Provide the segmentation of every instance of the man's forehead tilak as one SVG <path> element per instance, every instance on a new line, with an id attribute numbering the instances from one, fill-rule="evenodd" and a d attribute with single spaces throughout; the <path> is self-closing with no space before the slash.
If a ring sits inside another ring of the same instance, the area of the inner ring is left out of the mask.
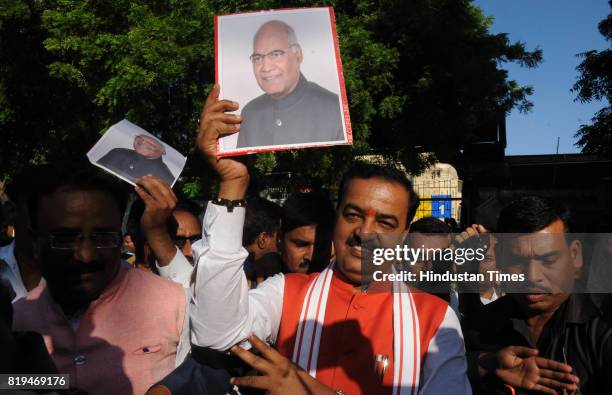
<path id="1" fill-rule="evenodd" d="M 398 221 L 402 220 L 400 219 L 395 211 L 403 209 L 396 200 L 397 196 L 396 191 L 391 190 L 397 185 L 403 189 L 402 184 L 376 179 L 362 179 L 356 178 L 347 185 L 341 206 L 342 209 L 350 208 L 358 210 L 369 217 L 378 217 L 393 218 Z M 366 188 L 366 190 L 357 188 L 351 184 L 354 182 L 360 182 L 361 180 L 366 181 L 373 181 L 379 184 L 375 187 Z M 406 201 L 406 209 L 408 209 L 408 201 Z M 358 194 L 355 196 L 350 196 L 354 193 Z"/>

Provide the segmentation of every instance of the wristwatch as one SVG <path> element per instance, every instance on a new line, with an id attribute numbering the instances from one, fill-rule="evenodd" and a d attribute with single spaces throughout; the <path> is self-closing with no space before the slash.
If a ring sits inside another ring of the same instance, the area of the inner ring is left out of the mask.
<path id="1" fill-rule="evenodd" d="M 246 199 L 231 200 L 218 197 L 215 198 L 211 200 L 212 205 L 213 204 L 226 207 L 227 211 L 231 213 L 235 207 L 246 207 Z"/>

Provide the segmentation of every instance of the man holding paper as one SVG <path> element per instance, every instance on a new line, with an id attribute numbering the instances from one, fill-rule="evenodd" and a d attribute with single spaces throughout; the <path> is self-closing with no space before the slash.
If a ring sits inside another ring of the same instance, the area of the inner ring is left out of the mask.
<path id="1" fill-rule="evenodd" d="M 241 117 L 225 113 L 237 110 L 237 104 L 228 100 L 218 100 L 219 87 L 215 86 L 207 100 L 202 114 L 197 144 L 221 179 L 218 197 L 209 203 L 204 220 L 203 239 L 193 246 L 196 265 L 192 286 L 191 312 L 192 344 L 224 350 L 243 343 L 252 334 L 275 345 L 279 352 L 299 366 L 303 385 L 313 390 L 321 383 L 336 393 L 357 394 L 407 393 L 438 394 L 450 391 L 455 394 L 470 394 L 461 329 L 457 318 L 446 302 L 431 295 L 410 293 L 399 283 L 395 292 L 365 292 L 361 285 L 361 239 L 365 234 L 382 233 L 403 235 L 416 211 L 418 199 L 409 182 L 401 172 L 368 165 L 349 171 L 340 189 L 339 207 L 333 238 L 336 255 L 336 262 L 321 273 L 276 275 L 250 291 L 241 265 L 247 255 L 241 244 L 245 210 L 243 206 L 249 180 L 247 168 L 240 162 L 229 159 L 216 159 L 216 140 L 221 135 L 234 133 L 240 130 Z"/>

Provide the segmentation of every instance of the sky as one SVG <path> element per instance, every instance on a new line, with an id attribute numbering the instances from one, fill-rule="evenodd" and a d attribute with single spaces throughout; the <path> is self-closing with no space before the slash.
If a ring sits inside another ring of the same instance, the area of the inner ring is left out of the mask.
<path id="1" fill-rule="evenodd" d="M 573 144 L 577 141 L 574 135 L 581 124 L 589 123 L 595 112 L 604 106 L 602 102 L 581 103 L 575 100 L 576 94 L 570 91 L 578 76 L 576 69 L 581 60 L 576 54 L 590 50 L 601 50 L 610 46 L 597 29 L 597 24 L 612 11 L 606 0 L 475 0 L 474 4 L 482 9 L 485 15 L 494 17 L 491 33 L 508 33 L 511 42 L 522 41 L 530 51 L 539 46 L 543 51 L 543 60 L 536 69 L 523 68 L 516 64 L 506 63 L 499 66 L 509 71 L 509 78 L 516 80 L 520 85 L 532 85 L 535 93 L 529 98 L 535 105 L 527 115 L 514 109 L 506 119 L 507 137 L 506 155 L 545 154 L 555 154 L 559 138 L 559 153 L 577 153 L 581 150 Z"/>

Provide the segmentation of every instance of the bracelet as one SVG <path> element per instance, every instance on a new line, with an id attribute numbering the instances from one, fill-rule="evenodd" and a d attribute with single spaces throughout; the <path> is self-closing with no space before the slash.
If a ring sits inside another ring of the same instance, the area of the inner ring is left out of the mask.
<path id="1" fill-rule="evenodd" d="M 215 198 L 211 200 L 212 205 L 213 204 L 226 207 L 227 211 L 227 212 L 231 213 L 235 207 L 246 207 L 246 200 L 244 199 L 234 200 L 230 200 L 218 197 Z"/>

